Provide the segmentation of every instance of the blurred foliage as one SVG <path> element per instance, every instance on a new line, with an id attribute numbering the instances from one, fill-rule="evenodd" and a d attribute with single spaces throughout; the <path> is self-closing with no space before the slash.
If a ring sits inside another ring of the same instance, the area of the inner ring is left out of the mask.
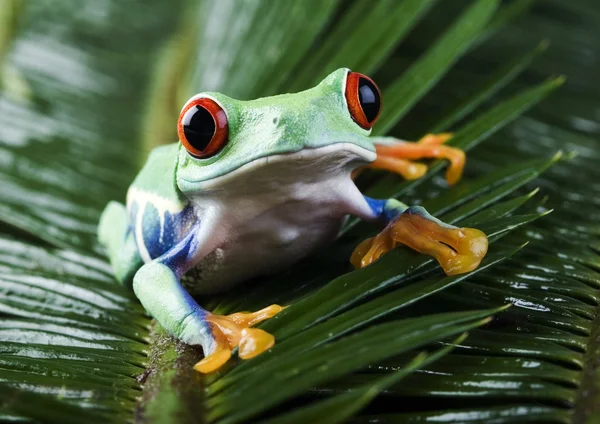
<path id="1" fill-rule="evenodd" d="M 485 0 L 442 2 L 416 0 L 259 2 L 250 0 L 117 2 L 113 0 L 69 2 L 1 0 L 0 66 L 4 90 L 0 94 L 0 420 L 26 422 L 205 422 L 234 423 L 265 420 L 271 423 L 334 422 L 593 422 L 600 419 L 600 298 L 599 184 L 600 88 L 596 82 L 600 64 L 600 8 L 594 0 L 497 1 Z M 149 320 L 131 292 L 116 284 L 94 236 L 100 212 L 109 199 L 121 199 L 150 146 L 175 140 L 175 120 L 181 104 L 194 92 L 216 90 L 243 99 L 308 88 L 340 65 L 372 75 L 384 91 L 384 113 L 376 131 L 414 139 L 429 131 L 455 131 L 454 144 L 469 150 L 465 181 L 448 190 L 439 163 L 433 163 L 425 179 L 409 182 L 377 172 L 362 175 L 357 184 L 371 196 L 398 196 L 407 203 L 422 204 L 446 221 L 482 228 L 494 242 L 481 268 L 467 275 L 446 277 L 430 259 L 399 248 L 368 268 L 351 272 L 347 259 L 354 245 L 377 229 L 351 220 L 334 246 L 280 274 L 200 302 L 219 312 L 253 309 L 274 302 L 291 303 L 290 307 L 264 325 L 279 341 L 272 350 L 250 361 L 235 363 L 215 376 L 201 377 L 190 369 L 202 352 L 177 343 Z M 569 76 L 566 84 L 551 97 L 537 104 L 564 81 L 559 75 Z"/>

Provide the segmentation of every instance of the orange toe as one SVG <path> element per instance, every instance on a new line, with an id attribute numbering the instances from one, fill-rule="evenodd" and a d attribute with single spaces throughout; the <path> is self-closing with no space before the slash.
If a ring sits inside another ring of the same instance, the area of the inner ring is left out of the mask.
<path id="1" fill-rule="evenodd" d="M 429 133 L 422 137 L 418 142 L 419 144 L 432 145 L 439 145 L 445 143 L 453 137 L 453 133 L 447 132 L 443 133 L 436 133 L 438 134 Z"/>
<path id="2" fill-rule="evenodd" d="M 238 356 L 243 359 L 249 359 L 254 357 L 267 350 L 273 346 L 275 342 L 274 336 L 260 329 L 251 328 L 242 329 L 242 336 L 239 345 L 239 349 Z"/>
<path id="3" fill-rule="evenodd" d="M 383 155 L 378 153 L 378 156 L 375 161 L 367 166 L 373 169 L 381 169 L 396 173 L 400 175 L 407 180 L 414 180 L 420 178 L 426 173 L 428 168 L 425 164 L 412 162 L 413 161 L 395 157 Z"/>
<path id="4" fill-rule="evenodd" d="M 269 306 L 258 311 L 252 313 L 244 312 L 240 312 L 232 314 L 226 317 L 239 325 L 245 327 L 250 327 L 255 325 L 278 314 L 280 312 L 286 308 L 279 305 L 274 304 Z"/>
<path id="5" fill-rule="evenodd" d="M 228 348 L 218 347 L 213 353 L 207 356 L 197 363 L 192 367 L 197 371 L 206 374 L 213 372 L 217 370 L 221 367 L 230 359 L 231 355 L 231 350 Z"/>

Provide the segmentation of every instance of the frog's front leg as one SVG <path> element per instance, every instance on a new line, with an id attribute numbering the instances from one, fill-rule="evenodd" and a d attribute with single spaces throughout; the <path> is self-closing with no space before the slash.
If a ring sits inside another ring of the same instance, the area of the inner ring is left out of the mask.
<path id="1" fill-rule="evenodd" d="M 165 329 L 169 333 L 186 343 L 203 347 L 205 358 L 193 367 L 199 372 L 208 373 L 220 368 L 231 356 L 232 349 L 239 346 L 239 358 L 249 359 L 270 348 L 274 343 L 274 337 L 265 331 L 249 327 L 271 317 L 283 309 L 276 304 L 254 313 L 239 313 L 227 316 L 217 315 L 203 309 L 181 285 L 180 278 L 198 258 L 198 252 L 203 249 L 200 244 L 197 231 L 192 230 L 183 240 L 165 254 L 142 267 L 136 274 L 133 281 L 134 292 L 145 308 Z"/>
<path id="2" fill-rule="evenodd" d="M 376 147 L 377 159 L 368 166 L 375 169 L 385 169 L 400 174 L 406 179 L 410 180 L 419 178 L 426 173 L 428 167 L 424 164 L 412 162 L 413 160 L 434 158 L 441 159 L 446 159 L 450 161 L 450 165 L 446 173 L 446 177 L 449 184 L 454 184 L 460 180 L 465 163 L 465 153 L 461 150 L 453 147 L 442 145 L 453 136 L 449 132 L 439 134 L 428 134 L 416 142 L 408 142 L 390 137 L 377 137 L 371 138 Z"/>
<path id="3" fill-rule="evenodd" d="M 383 220 L 387 227 L 374 238 L 367 239 L 357 246 L 351 257 L 351 262 L 357 269 L 368 265 L 399 244 L 404 244 L 419 252 L 433 256 L 439 263 L 448 275 L 460 274 L 476 269 L 487 252 L 488 242 L 486 235 L 479 230 L 470 228 L 459 228 L 445 223 L 430 215 L 422 206 L 408 206 L 394 199 L 382 200 L 371 199 L 364 196 L 373 214 L 362 218 Z"/>

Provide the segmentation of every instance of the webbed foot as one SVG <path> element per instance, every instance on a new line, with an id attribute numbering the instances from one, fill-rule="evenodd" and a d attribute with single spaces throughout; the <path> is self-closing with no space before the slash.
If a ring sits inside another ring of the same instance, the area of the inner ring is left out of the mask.
<path id="1" fill-rule="evenodd" d="M 359 244 L 352 254 L 351 261 L 355 268 L 362 268 L 376 261 L 379 257 L 400 244 L 404 244 L 417 251 L 434 257 L 439 263 L 447 275 L 453 275 L 465 273 L 476 269 L 487 252 L 488 242 L 486 235 L 479 230 L 470 228 L 459 228 L 445 224 L 429 215 L 422 207 L 412 207 L 391 221 L 383 231 L 375 237 L 366 240 Z"/>
<path id="2" fill-rule="evenodd" d="M 252 326 L 272 317 L 285 308 L 278 305 L 271 305 L 259 311 L 251 313 L 240 312 L 229 315 L 208 314 L 205 319 L 211 326 L 216 345 L 213 352 L 200 361 L 194 366 L 194 370 L 204 373 L 214 372 L 228 361 L 234 348 L 238 346 L 238 356 L 243 359 L 250 359 L 271 348 L 274 344 L 275 340 L 274 336 L 260 329 L 250 328 Z"/>
<path id="3" fill-rule="evenodd" d="M 425 164 L 413 162 L 414 160 L 435 158 L 440 159 L 446 159 L 450 161 L 450 165 L 446 173 L 447 182 L 452 185 L 459 181 L 462 175 L 465 163 L 465 154 L 461 149 L 443 145 L 447 141 L 452 138 L 452 133 L 441 133 L 439 134 L 428 134 L 423 137 L 417 142 L 413 143 L 409 142 L 378 143 L 375 141 L 377 156 L 376 160 L 368 166 L 375 169 L 383 169 L 397 173 L 401 175 L 406 179 L 411 180 L 419 178 L 425 174 L 428 168 Z M 380 140 L 389 140 L 387 137 Z"/>

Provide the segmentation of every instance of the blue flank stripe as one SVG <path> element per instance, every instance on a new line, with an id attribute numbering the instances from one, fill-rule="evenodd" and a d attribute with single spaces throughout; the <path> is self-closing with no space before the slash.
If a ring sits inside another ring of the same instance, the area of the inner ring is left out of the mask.
<path id="1" fill-rule="evenodd" d="M 197 218 L 193 215 L 193 210 L 189 207 L 184 208 L 181 212 L 173 214 L 169 212 L 165 212 L 163 225 L 161 227 L 161 221 L 158 210 L 151 204 L 147 202 L 143 209 L 140 209 L 138 203 L 134 201 L 131 205 L 129 214 L 131 230 L 135 239 L 137 228 L 136 224 L 139 213 L 143 213 L 142 222 L 142 239 L 145 247 L 151 259 L 155 259 L 164 255 L 179 244 L 189 233 Z"/>
<path id="2" fill-rule="evenodd" d="M 193 257 L 198 248 L 198 245 L 196 237 L 197 231 L 190 231 L 184 239 L 182 240 L 174 247 L 158 259 L 158 261 L 166 265 L 180 278 L 184 273 L 188 271 L 188 265 Z"/>

